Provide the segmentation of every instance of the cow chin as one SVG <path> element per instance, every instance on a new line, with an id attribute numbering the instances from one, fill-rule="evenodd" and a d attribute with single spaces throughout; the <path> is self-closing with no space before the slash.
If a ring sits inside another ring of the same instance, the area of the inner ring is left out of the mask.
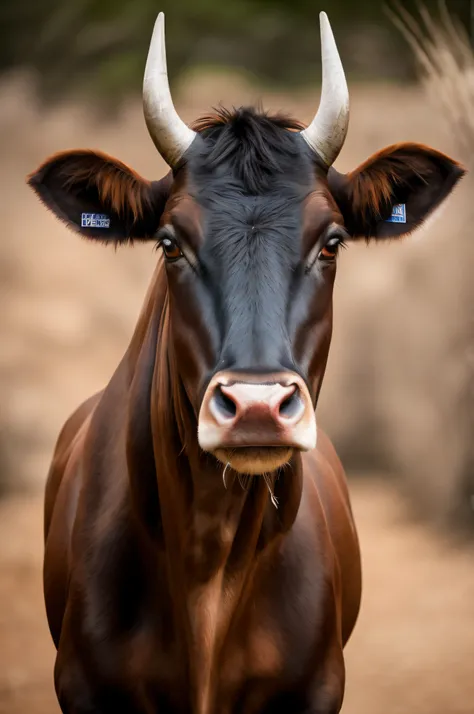
<path id="1" fill-rule="evenodd" d="M 260 475 L 273 472 L 288 463 L 293 453 L 293 447 L 242 447 L 230 449 L 221 448 L 214 451 L 215 457 L 225 465 L 229 465 L 236 472 L 249 475 Z"/>

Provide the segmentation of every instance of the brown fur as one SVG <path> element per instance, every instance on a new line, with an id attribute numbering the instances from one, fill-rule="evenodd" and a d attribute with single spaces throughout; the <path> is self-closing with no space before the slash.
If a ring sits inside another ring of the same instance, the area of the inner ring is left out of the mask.
<path id="1" fill-rule="evenodd" d="M 51 630 L 57 647 L 56 685 L 63 712 L 107 711 L 107 671 L 123 711 L 156 711 L 164 706 L 159 693 L 164 692 L 165 711 L 190 711 L 200 714 L 241 711 L 256 714 L 275 698 L 288 696 L 282 685 L 286 678 L 298 688 L 289 696 L 295 712 L 301 704 L 299 696 L 311 698 L 315 711 L 338 712 L 342 698 L 343 676 L 342 648 L 354 626 L 360 599 L 360 568 L 357 542 L 342 468 L 327 438 L 320 432 L 318 451 L 297 459 L 275 484 L 280 509 L 272 507 L 263 479 L 254 479 L 245 491 L 231 474 L 228 490 L 223 489 L 221 468 L 198 449 L 195 420 L 178 374 L 173 345 L 166 276 L 160 260 L 127 354 L 106 389 L 72 416 L 58 441 L 46 491 L 45 597 Z M 138 621 L 122 628 L 116 577 L 130 590 L 125 611 L 134 613 L 139 601 Z M 102 613 L 91 632 L 81 632 L 82 608 Z M 128 559 L 139 566 L 138 576 L 127 572 Z M 307 614 L 316 630 L 307 640 Z M 303 600 L 294 585 L 297 581 L 304 590 Z M 92 709 L 81 709 L 82 702 L 91 702 Z M 294 607 L 303 611 L 295 621 Z"/>
<path id="2" fill-rule="evenodd" d="M 144 218 L 151 205 L 150 183 L 136 172 L 120 161 L 102 152 L 89 150 L 77 150 L 73 151 L 60 152 L 51 156 L 33 173 L 28 177 L 28 181 L 33 187 L 38 180 L 38 175 L 42 179 L 50 166 L 61 162 L 67 158 L 67 171 L 64 169 L 64 180 L 63 187 L 66 189 L 78 184 L 89 186 L 93 183 L 97 188 L 100 199 L 105 206 L 113 210 L 121 217 L 126 217 L 130 212 L 135 221 Z"/>
<path id="3" fill-rule="evenodd" d="M 352 210 L 354 214 L 363 213 L 368 209 L 374 217 L 380 218 L 383 210 L 391 202 L 397 187 L 404 185 L 409 177 L 417 176 L 424 182 L 428 183 L 430 176 L 426 156 L 420 152 L 424 151 L 438 161 L 441 154 L 426 146 L 415 143 L 404 143 L 389 146 L 375 153 L 353 171 L 347 174 L 348 183 L 350 187 L 352 202 Z M 452 161 L 449 157 L 441 155 L 448 162 Z M 460 169 L 461 165 L 454 162 Z M 392 155 L 397 152 L 396 158 Z"/>
<path id="4" fill-rule="evenodd" d="M 86 162 L 81 161 L 70 175 L 65 183 L 66 187 L 77 182 L 95 183 L 98 187 L 100 199 L 106 206 L 110 206 L 119 216 L 124 216 L 126 211 L 130 210 L 135 221 L 144 217 L 145 211 L 150 208 L 150 195 L 149 191 L 150 183 L 126 165 L 118 160 L 104 154 L 97 152 L 106 162 L 97 169 L 95 162 L 91 160 L 91 165 L 87 166 Z"/>
<path id="5" fill-rule="evenodd" d="M 201 387 L 209 373 L 219 369 L 219 349 L 213 347 L 219 329 L 209 329 L 214 314 L 205 312 L 214 284 L 208 279 L 205 302 L 193 288 L 197 278 L 159 263 L 129 348 L 104 391 L 77 409 L 58 439 L 46 488 L 44 586 L 48 620 L 57 651 L 55 682 L 62 711 L 68 714 L 149 713 L 240 714 L 338 714 L 344 691 L 343 649 L 357 620 L 361 593 L 360 555 L 343 468 L 329 440 L 319 429 L 316 449 L 303 453 L 295 449 L 285 471 L 271 476 L 277 510 L 270 499 L 264 475 L 246 477 L 243 489 L 232 464 L 223 485 L 223 464 L 199 446 Z M 448 158 L 416 145 L 399 145 L 380 152 L 348 176 L 312 174 L 308 149 L 301 158 L 315 189 L 305 205 L 305 240 L 314 246 L 332 222 L 353 223 L 353 235 L 386 235 L 412 227 L 374 226 L 374 215 L 386 210 L 400 185 L 406 187 L 414 224 L 448 194 L 460 174 Z M 112 205 L 117 214 L 144 218 L 151 186 L 120 162 L 92 152 L 69 152 L 44 165 L 34 177 L 53 209 L 57 195 L 77 226 L 82 207 Z M 271 128 L 269 121 L 296 132 L 302 125 L 291 120 L 223 110 L 194 124 L 202 132 L 231 123 L 230 149 L 241 161 L 248 188 L 249 174 L 257 189 L 273 180 L 272 161 L 286 144 L 284 180 L 295 170 L 295 138 Z M 324 374 L 332 331 L 332 294 L 336 263 L 327 264 L 320 272 L 318 288 L 306 308 L 292 314 L 292 359 L 308 362 L 305 377 L 315 406 Z M 201 217 L 186 204 L 186 177 L 191 165 L 164 180 L 150 223 L 138 228 L 154 238 L 159 219 L 176 223 L 182 210 L 192 234 Z M 110 235 L 112 241 L 130 236 L 128 219 Z M 259 345 L 258 359 L 250 367 L 261 375 L 265 360 Z M 245 130 L 255 166 L 246 167 Z M 236 303 L 245 304 L 249 290 L 234 293 Z M 261 322 L 246 330 L 267 337 Z M 242 361 L 252 351 L 244 341 Z M 224 289 L 214 299 L 221 309 Z M 261 280 L 273 280 L 261 270 Z M 227 322 L 237 324 L 235 312 Z M 368 230 L 357 233 L 365 221 Z"/>

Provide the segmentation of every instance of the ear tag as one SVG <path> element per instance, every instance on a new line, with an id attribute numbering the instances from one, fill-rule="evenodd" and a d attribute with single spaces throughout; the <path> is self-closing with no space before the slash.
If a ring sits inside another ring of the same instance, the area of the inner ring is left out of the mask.
<path id="1" fill-rule="evenodd" d="M 91 228 L 106 229 L 110 228 L 110 218 L 106 214 L 88 213 L 81 213 L 81 227 L 86 228 Z"/>
<path id="2" fill-rule="evenodd" d="M 386 219 L 386 222 L 399 223 L 406 223 L 406 208 L 405 204 L 395 204 L 392 208 L 392 213 L 390 218 Z"/>

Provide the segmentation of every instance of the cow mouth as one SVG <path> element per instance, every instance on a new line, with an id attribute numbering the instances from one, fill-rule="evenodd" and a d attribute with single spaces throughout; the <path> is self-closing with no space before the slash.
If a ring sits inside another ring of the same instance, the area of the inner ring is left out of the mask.
<path id="1" fill-rule="evenodd" d="M 214 452 L 215 457 L 226 466 L 227 464 L 235 471 L 242 474 L 253 475 L 261 475 L 270 473 L 280 468 L 288 463 L 294 451 L 293 447 L 254 447 L 222 448 L 216 449 Z"/>

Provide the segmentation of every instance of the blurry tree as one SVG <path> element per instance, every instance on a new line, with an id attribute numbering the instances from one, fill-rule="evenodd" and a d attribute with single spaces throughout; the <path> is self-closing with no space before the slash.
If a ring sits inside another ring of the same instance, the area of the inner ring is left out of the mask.
<path id="1" fill-rule="evenodd" d="M 319 76 L 318 11 L 327 10 L 337 35 L 338 42 L 349 76 L 362 79 L 387 78 L 402 80 L 414 77 L 413 59 L 386 14 L 382 0 L 210 0 L 0 0 L 0 72 L 19 67 L 32 67 L 38 72 L 40 90 L 46 98 L 79 89 L 94 92 L 105 98 L 121 98 L 132 90 L 139 91 L 151 31 L 158 11 L 166 12 L 169 68 L 171 76 L 188 68 L 203 65 L 245 67 L 264 81 L 288 85 L 303 84 Z M 446 0 L 450 11 L 468 27 L 470 20 L 470 0 Z M 417 0 L 403 0 L 403 5 L 411 12 L 416 6 Z M 425 0 L 425 6 L 435 10 L 439 0 Z"/>

